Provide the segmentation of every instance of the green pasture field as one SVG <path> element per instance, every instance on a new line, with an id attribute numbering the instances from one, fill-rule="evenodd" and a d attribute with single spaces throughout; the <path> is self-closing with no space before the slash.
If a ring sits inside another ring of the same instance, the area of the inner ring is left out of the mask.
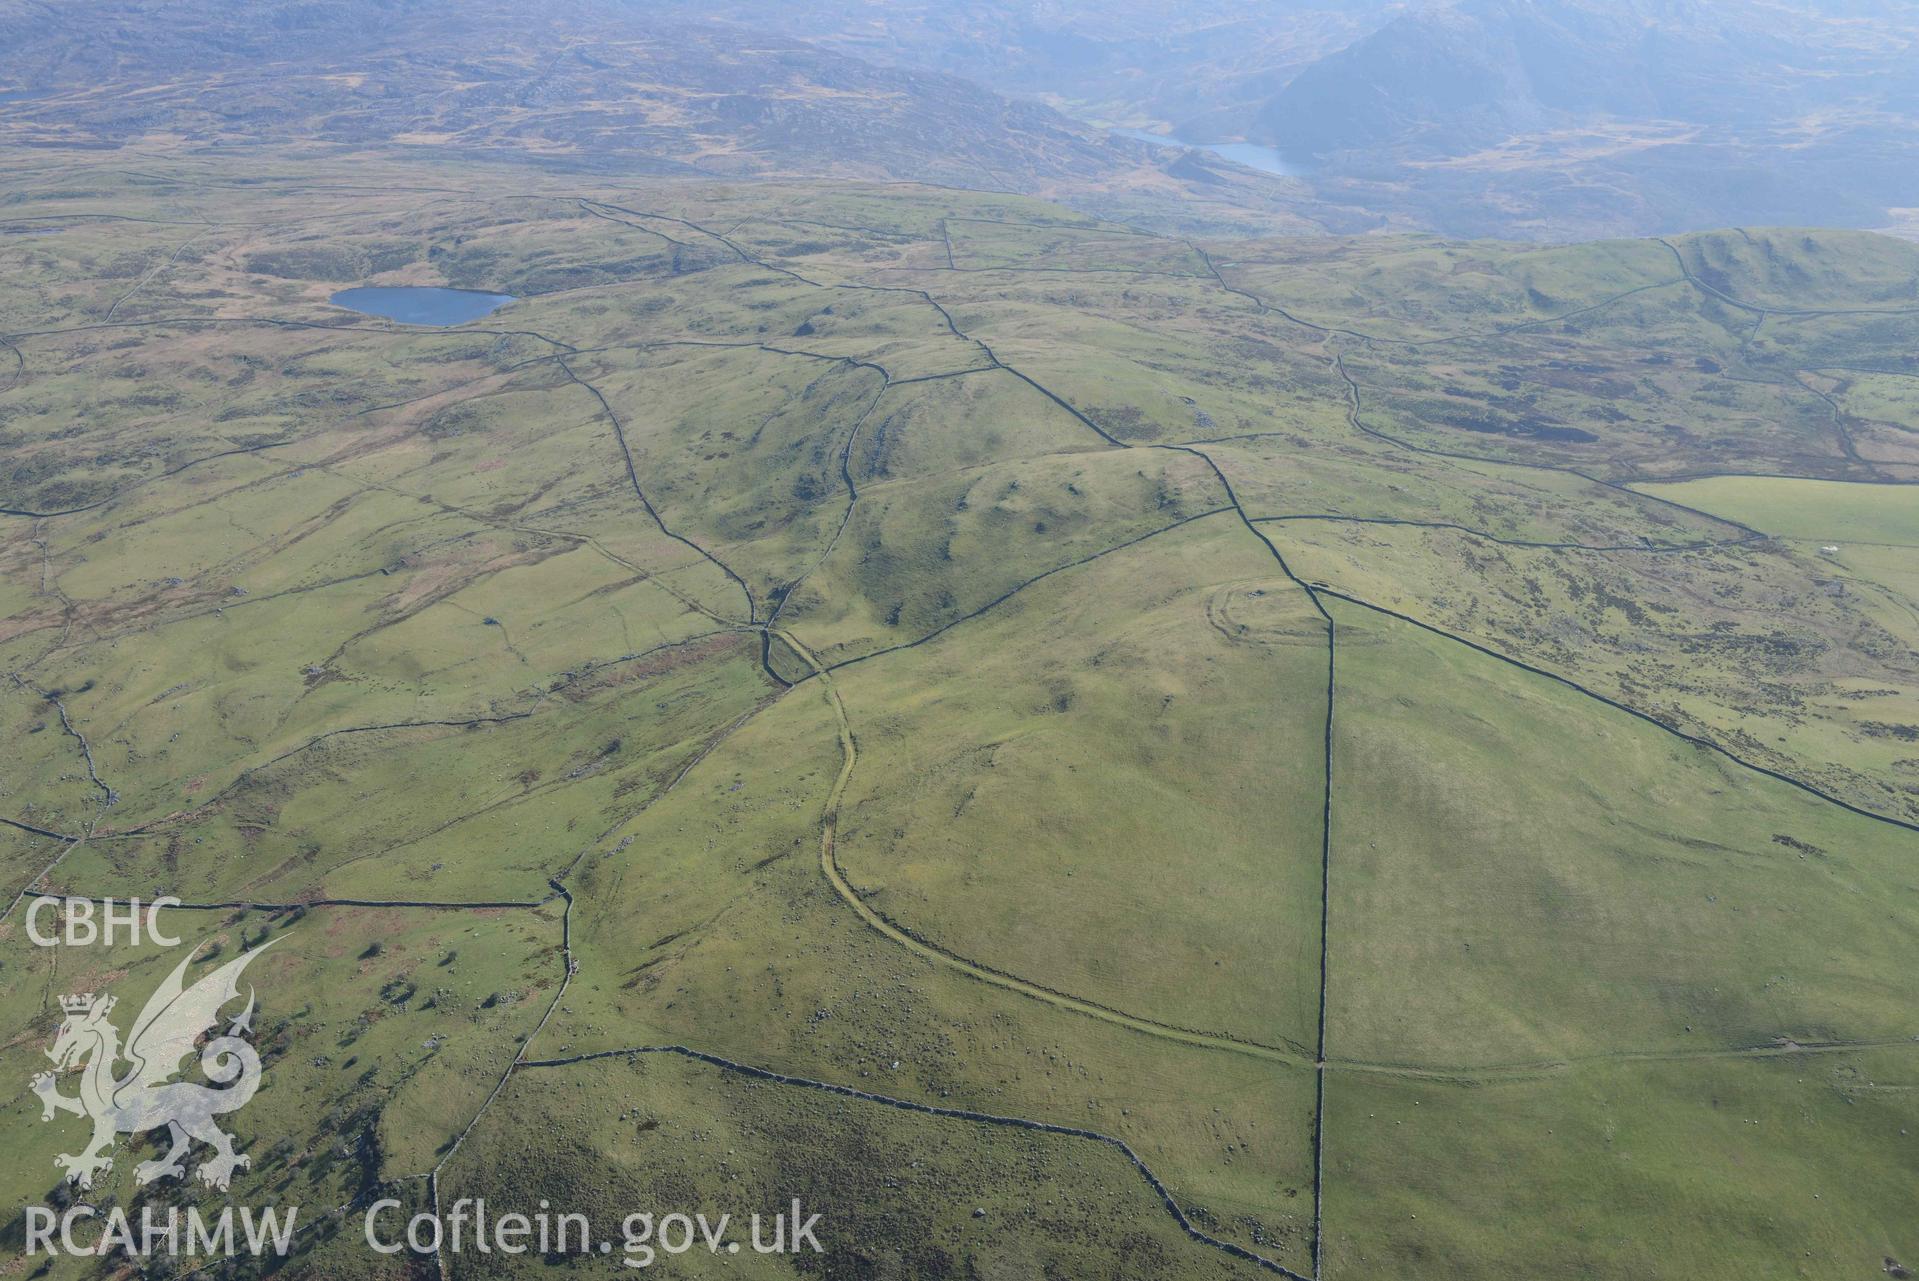
<path id="1" fill-rule="evenodd" d="M 438 1276 L 438 1265 L 367 1252 L 353 1206 L 485 1195 L 497 1205 L 750 1214 L 799 1195 L 826 1215 L 822 1261 L 674 1259 L 668 1275 L 1226 1278 L 1279 1268 L 1305 1278 L 1866 1276 L 1914 1265 L 1911 938 L 1919 917 L 1919 598 L 1912 246 L 1865 234 L 1761 230 L 1547 248 L 1402 236 L 1181 239 L 1096 220 L 1037 199 L 904 184 L 692 181 L 369 153 L 108 157 L 38 148 L 20 166 L 0 232 L 0 530 L 0 1072 L 23 1087 L 0 1114 L 17 1204 L 44 1204 L 80 1122 L 41 1123 L 29 1092 L 69 992 L 108 989 L 134 1008 L 178 959 L 173 948 L 42 951 L 24 942 L 22 890 L 183 897 L 187 940 L 222 952 L 277 939 L 253 969 L 268 1087 L 233 1122 L 252 1165 L 233 1194 L 306 1206 L 292 1278 Z M 517 299 L 467 326 L 401 327 L 328 301 L 356 284 L 485 288 Z M 459 1256 L 447 1275 L 602 1274 L 614 1259 Z M 147 1142 L 123 1145 L 105 1195 L 138 1205 Z"/>
<path id="2" fill-rule="evenodd" d="M 1662 1276 L 1873 1277 L 1907 1265 L 1919 1252 L 1905 1192 L 1917 1173 L 1912 1145 L 1914 1061 L 1910 1050 L 1887 1049 L 1786 1056 L 1600 1061 L 1521 1080 L 1476 1086 L 1371 1076 L 1339 1076 L 1328 1088 L 1328 1219 L 1325 1265 L 1328 1276 L 1387 1277 L 1423 1270 L 1435 1259 L 1471 1259 L 1471 1276 L 1505 1281 L 1569 1274 L 1604 1279 Z"/>
<path id="3" fill-rule="evenodd" d="M 1799 542 L 1854 543 L 1919 549 L 1919 502 L 1911 488 L 1893 484 L 1853 484 L 1773 477 L 1722 476 L 1656 486 L 1643 486 L 1644 491 L 1749 524 L 1776 538 Z"/>
<path id="4" fill-rule="evenodd" d="M 1335 789 L 1329 1056 L 1440 1071 L 1510 1067 L 1615 1054 L 1722 1050 L 1784 1043 L 1898 1043 L 1918 1033 L 1897 955 L 1912 924 L 1905 894 L 1912 834 L 1840 809 L 1565 687 L 1400 621 L 1337 602 L 1340 682 L 1334 773 L 1352 786 Z"/>

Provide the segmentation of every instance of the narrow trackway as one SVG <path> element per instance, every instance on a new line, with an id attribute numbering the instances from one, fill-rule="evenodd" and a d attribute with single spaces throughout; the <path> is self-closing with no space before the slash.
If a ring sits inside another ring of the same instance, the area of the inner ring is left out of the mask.
<path id="1" fill-rule="evenodd" d="M 4 386 L 0 386 L 0 393 L 11 391 L 25 373 L 26 364 L 24 355 L 16 345 L 0 336 L 0 348 L 3 348 L 14 357 L 15 367 L 13 372 Z"/>
<path id="2" fill-rule="evenodd" d="M 1429 1065 L 1381 1060 L 1333 1060 L 1327 1065 L 1331 1070 L 1471 1086 L 1533 1080 L 1581 1068 L 1617 1064 L 1648 1064 L 1829 1055 L 1878 1050 L 1919 1050 L 1919 1035 L 1897 1038 L 1801 1042 L 1787 1038 L 1767 1044 L 1689 1050 L 1679 1049 L 1621 1050 L 1526 1062 L 1455 1066 Z"/>
<path id="3" fill-rule="evenodd" d="M 134 825 L 98 833 L 96 840 L 120 840 L 147 834 L 155 829 L 192 818 L 223 800 L 251 777 L 334 738 L 364 734 L 427 729 L 472 729 L 480 726 L 507 724 L 535 716 L 552 698 L 594 673 L 730 633 L 749 633 L 751 628 L 728 626 L 661 643 L 615 658 L 593 660 L 554 677 L 544 677 L 532 688 L 538 691 L 523 710 L 455 718 L 386 722 L 334 728 L 321 733 L 243 770 L 199 804 Z"/>
<path id="4" fill-rule="evenodd" d="M 12 378 L 0 392 L 10 391 L 25 374 L 26 357 L 10 338 L 108 329 L 162 327 L 169 325 L 228 324 L 393 335 L 392 326 L 366 326 L 262 318 L 197 316 L 146 321 L 99 323 L 72 327 L 0 335 L 0 343 L 16 357 L 17 367 Z M 0 516 L 40 519 L 79 514 L 106 507 L 132 491 L 219 459 L 261 452 L 299 443 L 296 438 L 222 450 L 188 460 L 168 469 L 137 479 L 91 502 L 47 511 L 0 506 Z M 452 337 L 475 334 L 536 339 L 558 349 L 550 356 L 530 359 L 496 372 L 494 376 L 560 356 L 578 353 L 579 349 L 531 330 L 461 329 L 452 332 Z M 415 333 L 415 339 L 449 336 Z M 457 388 L 447 388 L 431 394 L 445 394 Z"/>
<path id="5" fill-rule="evenodd" d="M 758 619 L 757 604 L 751 590 L 740 575 L 701 545 L 667 525 L 646 495 L 638 477 L 635 463 L 625 432 L 623 423 L 606 398 L 594 384 L 580 377 L 562 356 L 556 363 L 573 382 L 586 389 L 594 398 L 609 421 L 619 446 L 628 478 L 636 497 L 662 534 L 695 552 L 715 566 L 740 589 L 748 606 L 748 623 L 756 623 Z M 734 621 L 723 619 L 702 609 L 717 621 Z"/>
<path id="6" fill-rule="evenodd" d="M 178 246 L 169 257 L 156 265 L 144 275 L 128 290 L 113 301 L 102 319 L 108 322 L 113 321 L 120 306 L 128 301 L 153 280 L 177 262 L 182 254 L 197 240 L 218 230 L 218 226 L 210 226 L 189 237 Z"/>
<path id="7" fill-rule="evenodd" d="M 1475 334 L 1458 334 L 1418 340 L 1389 338 L 1345 327 L 1319 324 L 1302 318 L 1228 282 L 1204 250 L 1192 245 L 1207 263 L 1214 281 L 1222 290 L 1251 302 L 1259 312 L 1271 314 L 1325 338 L 1348 337 L 1372 345 L 1420 349 L 1469 340 L 1502 337 L 1596 312 L 1625 299 L 1654 290 L 1688 284 L 1756 315 L 1754 326 L 1741 346 L 1744 352 L 1764 322 L 1771 315 L 1816 316 L 1839 314 L 1911 314 L 1868 309 L 1792 312 L 1753 307 L 1721 294 L 1694 278 L 1680 259 L 1682 278 L 1640 286 L 1558 315 Z M 1360 418 L 1359 386 L 1344 366 L 1343 357 L 1334 352 L 1333 366 L 1347 385 L 1351 402 L 1349 421 L 1357 430 L 1400 448 L 1428 455 L 1472 462 L 1565 473 L 1623 492 L 1634 492 L 1625 484 L 1604 480 L 1570 464 L 1541 463 L 1421 445 L 1366 425 Z M 1879 465 L 1858 456 L 1834 404 L 1835 428 L 1845 460 L 1870 469 L 1875 475 L 1883 474 Z M 1678 259 L 1678 251 L 1662 239 L 1661 243 Z M 1750 379 L 1768 387 L 1786 385 Z M 1708 515 L 1673 504 L 1696 515 Z M 1814 391 L 1795 381 L 1800 390 Z M 1660 480 L 1685 479 L 1662 476 Z"/>
<path id="8" fill-rule="evenodd" d="M 53 858 L 30 877 L 4 910 L 0 910 L 0 924 L 4 923 L 25 899 L 33 895 L 32 887 L 52 875 L 67 857 L 86 843 L 90 836 L 93 824 L 89 824 L 88 831 L 76 837 L 56 834 L 5 818 L 0 822 L 62 843 L 60 850 Z"/>
<path id="9" fill-rule="evenodd" d="M 954 954 L 928 942 L 874 910 L 847 881 L 837 863 L 836 846 L 839 809 L 858 758 L 857 744 L 840 694 L 829 669 L 789 631 L 774 632 L 806 662 L 821 683 L 834 715 L 842 752 L 842 765 L 824 806 L 820 852 L 821 871 L 834 890 L 870 928 L 923 959 L 988 984 L 1136 1032 L 1200 1048 L 1222 1050 L 1295 1066 L 1304 1066 L 1307 1058 L 1298 1052 L 1230 1036 L 1183 1028 L 1132 1015 L 1082 998 L 1078 998 Z"/>
<path id="10" fill-rule="evenodd" d="M 807 580 L 832 556 L 849 524 L 861 494 L 851 473 L 851 455 L 861 430 L 894 384 L 889 372 L 880 367 L 881 386 L 872 399 L 854 421 L 839 451 L 839 469 L 847 497 L 846 504 L 833 534 L 820 554 L 801 574 L 785 587 L 767 618 L 763 641 L 767 640 L 785 605 Z M 792 684 L 774 672 L 767 660 L 769 655 L 763 654 L 763 667 L 783 684 Z"/>
<path id="11" fill-rule="evenodd" d="M 1750 534 L 1727 540 L 1712 540 L 1667 544 L 1586 544 L 1575 542 L 1510 539 L 1452 522 L 1383 517 L 1368 517 L 1326 513 L 1301 513 L 1255 517 L 1255 523 L 1324 522 L 1406 527 L 1455 531 L 1479 539 L 1505 546 L 1527 549 L 1643 554 L 1676 553 L 1719 549 L 1745 545 L 1765 539 L 1763 535 Z"/>
<path id="12" fill-rule="evenodd" d="M 586 851 L 582 851 L 565 872 L 548 880 L 556 896 L 565 900 L 565 906 L 561 919 L 561 956 L 563 967 L 561 980 L 553 996 L 533 1029 L 521 1039 L 514 1055 L 491 1090 L 465 1126 L 452 1140 L 426 1177 L 429 1196 L 435 1216 L 440 1214 L 439 1178 L 441 1174 L 520 1067 L 524 1066 L 527 1049 L 545 1027 L 565 996 L 577 969 L 570 947 L 570 915 L 575 902 L 563 883 L 563 877 L 575 869 Z M 450 1281 L 446 1252 L 436 1237 L 435 1248 L 436 1265 L 441 1281 Z"/>
<path id="13" fill-rule="evenodd" d="M 1418 444 L 1373 427 L 1364 421 L 1361 387 L 1346 368 L 1342 356 L 1336 353 L 1332 359 L 1333 367 L 1346 386 L 1348 395 L 1347 417 L 1349 425 L 1361 433 L 1408 452 L 1465 462 L 1554 472 L 1573 476 L 1590 483 L 1628 495 L 1637 500 L 1646 500 L 1721 525 L 1731 527 L 1754 539 L 1764 539 L 1764 533 L 1737 521 L 1700 510 L 1657 495 L 1642 493 L 1625 484 L 1605 479 L 1570 465 L 1526 462 L 1449 450 Z"/>
<path id="14" fill-rule="evenodd" d="M 90 783 L 100 794 L 99 808 L 87 822 L 86 830 L 78 836 L 61 834 L 10 818 L 0 818 L 0 823 L 27 833 L 64 842 L 61 849 L 48 863 L 26 880 L 4 911 L 0 911 L 0 923 L 4 922 L 23 901 L 34 893 L 33 887 L 45 880 L 72 854 L 92 839 L 106 813 L 118 802 L 118 794 L 99 774 L 91 747 L 85 735 L 74 725 L 62 700 L 28 681 L 18 673 L 11 673 L 10 678 L 17 687 L 53 705 L 57 710 L 64 734 L 76 743 L 84 757 Z"/>
<path id="15" fill-rule="evenodd" d="M 1669 508 L 1737 529 L 1750 540 L 1761 540 L 1767 536 L 1752 527 L 1655 495 L 1643 494 L 1626 484 L 1599 477 L 1570 464 L 1542 463 L 1455 451 L 1418 444 L 1375 428 L 1364 422 L 1361 387 L 1345 367 L 1343 356 L 1333 349 L 1329 362 L 1348 390 L 1347 423 L 1359 432 L 1405 451 L 1459 461 L 1562 473 L 1640 499 L 1650 499 Z M 1330 327 L 1307 321 L 1267 302 L 1251 292 L 1229 284 L 1206 253 L 1195 245 L 1222 290 L 1248 300 L 1259 312 L 1275 314 L 1297 326 L 1327 337 L 1346 336 L 1365 342 L 1421 347 L 1459 341 L 1476 335 L 1456 335 L 1421 341 L 1385 339 L 1347 328 Z M 1536 324 L 1544 324 L 1594 312 L 1633 295 L 1686 282 L 1672 281 L 1640 287 Z M 1515 333 L 1535 326 L 1527 323 L 1499 333 Z M 1212 442 L 1202 441 L 1184 442 L 1189 447 Z"/>
<path id="16" fill-rule="evenodd" d="M 1369 333 L 1347 327 L 1312 322 L 1265 300 L 1249 290 L 1228 283 L 1209 254 L 1198 245 L 1185 241 L 1204 261 L 1214 281 L 1224 290 L 1251 302 L 1261 311 L 1276 315 L 1299 327 L 1328 336 L 1339 335 L 1376 345 L 1421 349 L 1468 341 L 1486 341 L 1572 320 L 1610 307 L 1621 301 L 1647 292 L 1676 287 L 1688 282 L 1682 277 L 1641 285 L 1561 313 L 1483 331 L 1453 334 L 1421 339 L 1399 338 Z"/>
<path id="17" fill-rule="evenodd" d="M 1829 410 L 1836 441 L 1846 458 L 1876 476 L 1881 474 L 1876 461 L 1862 457 L 1859 453 L 1849 425 L 1850 419 L 1834 396 L 1804 382 L 1803 371 L 1794 371 L 1794 382 L 1823 402 Z"/>
<path id="18" fill-rule="evenodd" d="M 1652 237 L 1654 241 L 1667 249 L 1683 274 L 1685 281 L 1699 291 L 1727 305 L 1762 318 L 1774 316 L 1797 318 L 1814 318 L 1836 316 L 1898 316 L 1919 314 L 1919 308 L 1869 308 L 1865 307 L 1805 309 L 1772 307 L 1744 301 L 1708 283 L 1697 276 L 1678 248 L 1664 237 Z"/>
<path id="19" fill-rule="evenodd" d="M 197 805 L 123 828 L 100 833 L 99 839 L 123 839 L 147 834 L 158 828 L 190 819 L 218 804 L 253 776 L 336 737 L 381 732 L 437 728 L 473 728 L 481 725 L 510 723 L 531 716 L 533 709 L 516 712 L 467 718 L 380 723 L 362 726 L 349 726 L 323 732 L 303 743 L 271 757 L 257 765 L 242 769 L 233 779 Z"/>
<path id="20" fill-rule="evenodd" d="M 168 904 L 169 910 L 192 911 L 257 911 L 274 913 L 324 907 L 353 908 L 393 908 L 441 910 L 535 909 L 551 903 L 560 894 L 553 893 L 536 900 L 479 900 L 457 901 L 318 897 L 278 902 L 245 899 L 199 902 L 183 902 Z M 71 891 L 61 892 L 28 890 L 27 897 L 52 900 L 85 900 L 105 905 L 125 901 L 111 896 Z"/>

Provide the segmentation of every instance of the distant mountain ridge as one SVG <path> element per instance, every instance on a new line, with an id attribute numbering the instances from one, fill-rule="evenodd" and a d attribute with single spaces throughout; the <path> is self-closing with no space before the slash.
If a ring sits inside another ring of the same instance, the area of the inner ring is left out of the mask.
<path id="1" fill-rule="evenodd" d="M 1373 34 L 1305 69 L 1270 101 L 1257 127 L 1291 154 L 1323 158 L 1346 151 L 1399 146 L 1436 154 L 1459 154 L 1519 134 L 1595 117 L 1680 122 L 1745 131 L 1783 126 L 1805 112 L 1851 107 L 1909 109 L 1919 101 L 1919 62 L 1904 51 L 1846 44 L 1844 23 L 1821 24 L 1786 9 L 1760 20 L 1757 5 L 1686 0 L 1467 0 L 1401 15 Z M 1898 13 L 1900 6 L 1869 6 L 1919 38 L 1919 17 Z"/>
<path id="2" fill-rule="evenodd" d="M 1728 0 L 1462 0 L 1403 13 L 1376 32 L 1304 69 L 1271 98 L 1247 132 L 1313 169 L 1321 196 L 1360 204 L 1413 205 L 1438 226 L 1457 234 L 1541 234 L 1554 238 L 1653 233 L 1727 224 L 1885 225 L 1919 202 L 1919 7 L 1891 0 L 1819 5 Z"/>
<path id="3" fill-rule="evenodd" d="M 1319 205 L 1368 211 L 1392 226 L 1431 228 L 1446 234 L 1573 239 L 1760 223 L 1883 226 L 1909 219 L 1919 194 L 1919 4 L 1903 0 L 1381 0 L 987 0 L 945 8 L 870 0 L 826 0 L 802 8 L 757 0 L 715 0 L 697 12 L 750 31 L 770 29 L 892 66 L 946 69 L 1093 119 L 1152 126 L 1195 141 L 1238 140 L 1277 147 L 1304 168 Z M 695 13 L 688 0 L 662 0 L 671 12 Z"/>
<path id="4" fill-rule="evenodd" d="M 1209 217 L 1283 218 L 1303 193 L 1252 174 L 1113 136 L 1036 102 L 1012 99 L 942 71 L 879 65 L 777 34 L 684 21 L 617 0 L 566 0 L 532 7 L 503 0 L 268 0 L 236 12 L 216 0 L 86 0 L 55 6 L 28 0 L 0 0 L 0 141 L 40 147 L 158 146 L 200 148 L 279 142 L 402 149 L 594 171 L 699 176 L 825 176 L 912 181 L 1040 194 L 1172 220 L 1210 209 Z"/>
<path id="5" fill-rule="evenodd" d="M 1914 226 L 1919 208 L 1919 0 L 1462 0 L 1401 6 L 1386 0 L 985 0 L 945 7 L 851 0 L 796 6 L 764 0 L 563 0 L 535 7 L 498 0 L 268 0 L 236 10 L 218 0 L 0 0 L 0 143 L 45 147 L 218 147 L 293 140 L 339 148 L 383 147 L 597 172 L 908 180 L 1046 196 L 1095 214 L 1183 232 L 1426 230 L 1452 235 L 1571 240 L 1737 225 Z M 1086 122 L 1144 125 L 1194 141 L 1242 140 L 1276 147 L 1306 170 L 1303 179 L 1275 180 L 1199 151 L 1152 147 Z"/>
<path id="6" fill-rule="evenodd" d="M 993 172 L 1089 177 L 1135 162 L 1137 155 L 1037 104 L 1012 102 L 955 77 L 879 68 L 798 42 L 683 24 L 637 22 L 620 6 L 578 2 L 538 7 L 426 0 L 254 5 L 249 22 L 229 24 L 224 5 L 187 3 L 61 6 L 60 22 L 45 22 L 39 5 L 11 5 L 0 19 L 0 75 L 21 94 L 6 110 L 15 130 L 38 127 L 45 140 L 123 140 L 161 131 L 194 141 L 299 139 L 343 143 L 444 139 L 468 149 L 499 150 L 538 140 L 550 155 L 648 156 L 664 165 L 724 172 L 809 164 L 983 182 Z M 101 82 L 142 93 L 93 94 Z"/>

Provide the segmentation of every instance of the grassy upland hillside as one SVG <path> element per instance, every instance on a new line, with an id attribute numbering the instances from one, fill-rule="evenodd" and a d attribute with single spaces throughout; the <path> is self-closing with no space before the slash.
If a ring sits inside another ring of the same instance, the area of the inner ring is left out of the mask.
<path id="1" fill-rule="evenodd" d="M 1025 198 L 898 183 L 605 181 L 425 160 L 106 159 L 50 150 L 19 161 L 0 212 L 0 810 L 0 1070 L 25 1083 L 61 1016 L 55 994 L 111 986 L 131 1006 L 163 977 L 173 954 L 115 954 L 115 970 L 23 942 L 24 895 L 180 895 L 177 927 L 211 959 L 276 938 L 255 972 L 267 1088 L 233 1126 L 253 1160 L 233 1196 L 304 1206 L 297 1276 L 432 1275 L 363 1248 L 358 1211 L 375 1198 L 767 1213 L 797 1195 L 822 1214 L 823 1259 L 677 1259 L 674 1275 L 1290 1277 L 1871 1278 L 1919 1259 L 1914 930 L 1919 927 L 1918 247 L 1854 232 L 1750 231 L 1544 249 L 1416 238 L 1185 241 Z M 362 284 L 484 288 L 518 300 L 459 327 L 402 327 L 330 305 L 335 290 Z M 8 1197 L 39 1204 L 72 1137 L 21 1094 L 2 1115 Z M 448 1255 L 448 1276 L 611 1275 L 608 1259 Z M 141 1203 L 126 1159 L 92 1193 Z"/>

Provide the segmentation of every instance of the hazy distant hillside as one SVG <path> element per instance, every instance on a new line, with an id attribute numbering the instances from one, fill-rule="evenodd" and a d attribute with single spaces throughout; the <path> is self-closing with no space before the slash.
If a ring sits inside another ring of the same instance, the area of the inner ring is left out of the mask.
<path id="1" fill-rule="evenodd" d="M 971 78 L 1004 92 L 1045 97 L 1081 113 L 1114 120 L 1162 120 L 1176 125 L 1184 137 L 1236 137 L 1291 75 L 1374 31 L 1403 7 L 1388 0 L 1120 0 L 1103 4 L 1041 2 L 1037 0 L 974 0 L 957 4 L 913 4 L 892 0 L 827 0 L 805 5 L 776 4 L 765 0 L 663 0 L 662 10 L 796 36 L 877 62 L 938 69 Z"/>
<path id="2" fill-rule="evenodd" d="M 991 0 L 945 5 L 839 0 L 801 6 L 765 0 L 566 0 L 536 7 L 497 0 L 272 0 L 238 9 L 216 0 L 60 4 L 0 0 L 0 125 L 7 141 L 42 147 L 182 143 L 199 148 L 295 139 L 347 147 L 390 146 L 602 171 L 893 178 L 1047 195 L 1096 214 L 1213 233 L 1249 226 L 1340 232 L 1392 229 L 1559 240 L 1771 223 L 1880 227 L 1911 224 L 1919 193 L 1919 5 L 1905 0 L 1465 0 L 1407 5 L 1380 0 L 1045 0 Z M 1197 143 L 1243 140 L 1280 149 L 1305 171 L 1284 183 L 1199 152 L 1151 147 L 1109 134 L 1103 125 L 1132 125 Z"/>
<path id="3" fill-rule="evenodd" d="M 162 132 L 200 141 L 302 138 L 344 143 L 402 140 L 495 150 L 536 145 L 546 155 L 624 164 L 642 156 L 662 165 L 734 172 L 809 164 L 993 185 L 992 178 L 1096 176 L 1134 163 L 1136 155 L 1034 104 L 1013 103 L 954 77 L 886 69 L 786 40 L 641 21 L 612 7 L 366 2 L 321 6 L 290 3 L 253 8 L 251 22 L 227 27 L 228 6 L 200 3 L 162 4 L 87 21 L 47 22 L 38 7 L 15 7 L 0 42 L 11 47 L 3 72 L 33 97 L 8 109 L 16 129 L 38 130 L 44 141 L 121 140 Z M 103 77 L 148 86 L 145 93 L 96 96 L 92 88 Z"/>
<path id="4" fill-rule="evenodd" d="M 1392 4 L 1380 0 L 998 1 L 941 6 L 846 0 L 797 7 L 765 0 L 667 1 L 667 11 L 782 33 L 885 64 L 950 71 L 1092 120 L 1146 126 L 1195 142 L 1242 140 L 1276 146 L 1306 168 L 1318 206 L 1367 210 L 1392 222 L 1450 233 L 1563 239 L 1769 222 L 1890 226 L 1919 200 L 1919 6 L 1899 0 L 1472 0 Z"/>
<path id="5" fill-rule="evenodd" d="M 1011 100 L 965 79 L 933 71 L 881 66 L 776 34 L 685 23 L 640 6 L 592 0 L 529 7 L 492 0 L 346 0 L 338 4 L 268 3 L 239 9 L 213 0 L 173 0 L 132 6 L 91 1 L 74 5 L 0 4 L 0 91 L 9 97 L 0 122 L 8 142 L 43 147 L 175 143 L 207 147 L 294 140 L 352 147 L 399 145 L 418 151 L 509 159 L 570 168 L 641 173 L 830 175 L 914 180 L 1078 198 L 1093 206 L 1123 187 L 1131 212 L 1181 217 L 1196 189 L 1218 219 L 1242 209 L 1280 215 L 1301 193 L 1248 173 L 1213 170 L 1175 153 L 1111 136 L 1031 101 Z"/>
<path id="6" fill-rule="evenodd" d="M 1454 232 L 1508 232 L 1526 227 L 1554 236 L 1662 231 L 1729 223 L 1788 222 L 1883 226 L 1919 197 L 1919 14 L 1906 4 L 1768 5 L 1722 0 L 1468 0 L 1401 16 L 1366 38 L 1302 71 L 1265 107 L 1251 133 L 1318 167 L 1323 190 L 1358 199 L 1369 188 L 1391 201 L 1410 179 L 1416 203 Z"/>
<path id="7" fill-rule="evenodd" d="M 1836 110 L 1910 110 L 1919 96 L 1919 61 L 1910 56 L 1919 25 L 1892 5 L 1861 5 L 1856 15 L 1826 19 L 1744 3 L 1700 3 L 1695 0 L 1470 0 L 1400 16 L 1379 31 L 1305 69 L 1270 102 L 1259 128 L 1290 152 L 1322 157 L 1346 151 L 1401 146 L 1453 155 L 1500 142 L 1513 135 L 1603 117 L 1625 122 L 1679 122 L 1738 130 L 1795 128 L 1808 113 Z"/>

